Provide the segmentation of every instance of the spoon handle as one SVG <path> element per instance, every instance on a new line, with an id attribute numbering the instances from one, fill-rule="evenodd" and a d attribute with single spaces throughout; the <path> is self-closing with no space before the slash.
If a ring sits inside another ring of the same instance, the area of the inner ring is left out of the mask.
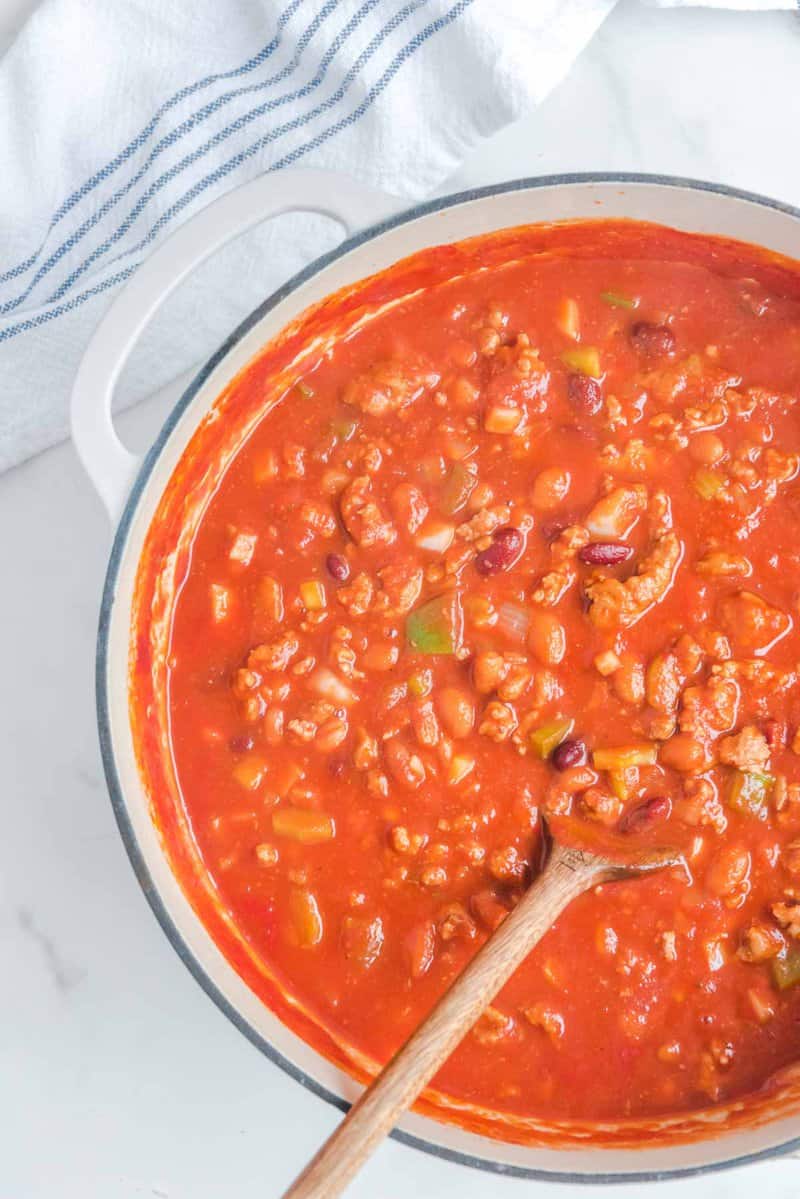
<path id="1" fill-rule="evenodd" d="M 544 870 L 419 1026 L 381 1072 L 284 1195 L 284 1199 L 332 1199 L 338 1197 L 374 1149 L 423 1090 L 507 980 L 545 934 L 572 899 L 613 873 L 608 863 L 586 852 L 555 845 Z"/>

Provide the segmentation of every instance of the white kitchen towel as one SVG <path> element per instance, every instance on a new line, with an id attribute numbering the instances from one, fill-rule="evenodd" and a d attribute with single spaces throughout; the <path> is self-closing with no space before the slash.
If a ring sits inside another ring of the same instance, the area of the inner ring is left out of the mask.
<path id="1" fill-rule="evenodd" d="M 701 7 L 706 8 L 756 12 L 761 11 L 779 10 L 786 11 L 795 10 L 800 12 L 800 0 L 643 0 L 650 7 L 667 8 Z"/>
<path id="2" fill-rule="evenodd" d="M 557 83 L 615 2 L 608 0 L 218 0 L 44 0 L 0 64 L 0 470 L 14 464 L 66 434 L 68 391 L 82 351 L 114 294 L 148 253 L 183 220 L 222 193 L 264 171 L 311 165 L 340 170 L 399 195 L 420 198 L 451 172 L 471 145 L 527 112 Z M 339 231 L 322 217 L 283 217 L 235 243 L 209 263 L 168 303 L 138 348 L 122 382 L 121 402 L 125 405 L 151 392 L 201 359 L 259 302 L 299 267 L 334 243 Z"/>
<path id="3" fill-rule="evenodd" d="M 648 5 L 652 8 L 734 8 L 739 12 L 767 12 L 779 10 L 786 12 L 793 10 L 800 12 L 800 0 L 644 0 L 644 4 Z"/>

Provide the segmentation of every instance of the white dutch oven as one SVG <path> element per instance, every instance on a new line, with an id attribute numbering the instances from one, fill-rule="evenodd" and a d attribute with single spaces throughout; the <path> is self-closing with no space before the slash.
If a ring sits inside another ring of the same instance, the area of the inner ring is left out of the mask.
<path id="1" fill-rule="evenodd" d="M 403 212 L 401 202 L 335 175 L 310 170 L 264 176 L 215 202 L 176 232 L 139 270 L 115 302 L 93 339 L 78 373 L 72 399 L 72 428 L 77 449 L 117 528 L 102 602 L 97 657 L 97 696 L 100 739 L 106 775 L 117 820 L 136 875 L 166 935 L 206 992 L 246 1036 L 290 1075 L 342 1110 L 358 1094 L 359 1086 L 302 1041 L 267 1009 L 223 957 L 181 890 L 162 851 L 137 767 L 128 711 L 128 655 L 134 580 L 145 536 L 162 493 L 195 428 L 228 383 L 289 321 L 318 300 L 423 248 L 521 224 L 583 218 L 631 218 L 748 241 L 800 260 L 800 211 L 755 195 L 686 180 L 636 175 L 576 175 L 523 180 L 447 197 Z M 296 209 L 328 214 L 343 223 L 350 238 L 275 293 L 241 325 L 201 370 L 174 409 L 151 451 L 140 460 L 119 442 L 111 423 L 111 393 L 131 348 L 155 310 L 188 273 L 223 244 L 269 217 Z M 800 1148 L 800 1104 L 783 1102 L 757 1124 L 726 1130 L 723 1110 L 708 1118 L 707 1134 L 688 1143 L 676 1143 L 668 1135 L 641 1148 L 529 1147 L 496 1141 L 423 1116 L 409 1114 L 393 1135 L 431 1153 L 491 1171 L 526 1177 L 600 1182 L 671 1177 L 728 1166 Z"/>

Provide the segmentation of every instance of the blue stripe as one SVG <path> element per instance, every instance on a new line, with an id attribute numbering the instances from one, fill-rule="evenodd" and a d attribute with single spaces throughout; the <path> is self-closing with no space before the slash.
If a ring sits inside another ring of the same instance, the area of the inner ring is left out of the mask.
<path id="1" fill-rule="evenodd" d="M 339 103 L 363 67 L 399 25 L 430 0 L 411 0 L 376 34 L 345 75 L 339 87 L 329 98 L 315 108 L 276 128 L 262 138 L 251 148 L 199 181 L 159 218 L 144 238 L 112 259 L 110 265 L 138 252 L 151 243 L 160 230 L 198 194 L 261 148 L 302 127 Z M 92 252 L 48 298 L 47 303 L 58 302 L 82 275 L 119 240 L 126 234 L 152 198 L 169 182 L 207 154 L 212 149 L 280 103 L 276 100 L 270 100 L 242 115 L 165 172 L 145 190 L 121 226 Z"/>
<path id="2" fill-rule="evenodd" d="M 59 246 L 40 267 L 23 292 L 0 305 L 0 314 L 10 313 L 24 303 L 38 283 L 53 269 L 68 251 L 72 250 L 83 238 L 147 173 L 150 167 L 159 156 L 209 116 L 239 96 L 271 87 L 294 73 L 307 46 L 324 21 L 339 7 L 340 0 L 328 1 L 299 39 L 292 61 L 270 79 L 225 93 L 191 116 L 156 145 L 139 171 Z M 381 0 L 368 0 L 340 33 L 323 59 L 314 78 L 306 87 L 272 102 L 275 107 L 301 97 L 320 85 L 337 50 L 363 19 Z M 58 294 L 49 297 L 50 301 L 59 298 Z"/>
<path id="3" fill-rule="evenodd" d="M 282 169 L 294 163 L 305 154 L 316 149 L 338 133 L 356 123 L 382 93 L 396 75 L 400 68 L 429 38 L 454 21 L 471 6 L 474 0 L 459 0 L 459 2 L 442 17 L 430 23 L 406 45 L 377 83 L 372 87 L 363 101 L 354 111 L 323 131 L 310 141 L 299 147 L 272 165 L 272 170 Z"/>
<path id="4" fill-rule="evenodd" d="M 31 331 L 42 326 L 50 321 L 79 307 L 88 300 L 125 280 L 135 273 L 138 264 L 133 264 L 56 308 L 41 312 L 14 325 L 4 330 L 0 330 L 0 343 L 10 339 L 20 333 Z"/>
<path id="5" fill-rule="evenodd" d="M 428 0 L 411 0 L 375 35 L 350 68 L 335 92 L 323 103 L 266 134 L 253 145 L 197 182 L 159 218 L 142 240 L 110 260 L 109 266 L 143 250 L 176 214 L 208 187 L 261 149 L 289 133 L 293 133 L 339 103 L 361 71 L 383 43 L 409 16 L 427 4 Z M 48 303 L 59 301 L 90 266 L 124 236 L 157 192 L 216 146 L 275 106 L 277 101 L 268 101 L 239 117 L 157 179 L 139 199 L 120 228 L 84 260 L 48 299 Z"/>
<path id="6" fill-rule="evenodd" d="M 291 76 L 299 65 L 302 54 L 326 18 L 339 7 L 339 0 L 329 0 L 301 36 L 292 59 L 282 70 L 262 83 L 253 84 L 227 92 L 198 111 L 158 142 L 138 172 L 60 245 L 40 267 L 24 291 L 12 299 L 0 304 L 0 314 L 11 313 L 29 298 L 32 291 L 53 269 L 68 251 L 76 247 L 86 234 L 142 180 L 156 159 L 209 116 L 240 96 L 263 90 Z M 313 79 L 302 89 L 283 96 L 271 104 L 276 107 L 289 103 L 318 88 L 339 48 L 367 15 L 382 0 L 367 0 L 339 34 L 323 58 Z M 59 293 L 49 297 L 49 302 L 59 298 Z"/>
<path id="7" fill-rule="evenodd" d="M 264 63 L 281 44 L 281 33 L 304 0 L 293 0 L 278 19 L 275 36 L 250 59 L 237 68 L 206 77 L 184 87 L 170 97 L 156 112 L 149 122 L 131 142 L 113 159 L 86 181 L 64 201 L 51 219 L 50 225 L 38 249 L 27 259 L 0 275 L 0 283 L 6 282 L 27 270 L 37 261 L 52 230 L 71 210 L 79 202 L 97 186 L 108 178 L 143 145 L 159 125 L 162 117 L 178 104 L 192 95 L 211 86 L 215 83 L 245 75 Z"/>
<path id="8" fill-rule="evenodd" d="M 432 22 L 406 44 L 365 98 L 355 110 L 320 134 L 312 141 L 294 151 L 272 169 L 292 161 L 356 122 L 364 115 L 392 80 L 401 66 L 433 35 L 453 22 L 473 4 L 474 0 L 461 0 L 444 15 Z M 88 300 L 121 282 L 133 274 L 138 264 L 134 264 L 66 302 L 0 331 L 0 343 L 17 335 L 40 327 L 52 320 L 79 307 Z M 260 148 L 262 138 L 198 184 L 182 201 L 182 206 L 211 183 L 224 176 Z"/>

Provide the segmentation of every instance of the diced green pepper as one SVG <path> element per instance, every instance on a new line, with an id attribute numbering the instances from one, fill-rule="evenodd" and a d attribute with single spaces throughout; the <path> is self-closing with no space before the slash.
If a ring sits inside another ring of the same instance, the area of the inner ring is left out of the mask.
<path id="1" fill-rule="evenodd" d="M 599 354 L 598 350 L 594 347 L 582 346 L 564 351 L 561 355 L 562 362 L 570 368 L 583 374 L 595 378 L 600 378 L 602 373 Z"/>
<path id="2" fill-rule="evenodd" d="M 409 677 L 407 685 L 410 693 L 417 698 L 423 698 L 431 692 L 433 684 L 433 676 L 429 669 L 425 668 L 415 672 Z"/>
<path id="3" fill-rule="evenodd" d="M 358 421 L 353 417 L 346 415 L 342 415 L 331 421 L 331 431 L 342 441 L 347 442 L 352 438 L 358 428 Z"/>
<path id="4" fill-rule="evenodd" d="M 709 469 L 701 468 L 694 473 L 693 484 L 699 496 L 705 500 L 711 500 L 721 492 L 725 485 L 724 479 L 719 473 Z"/>
<path id="5" fill-rule="evenodd" d="M 529 733 L 528 742 L 531 751 L 542 760 L 546 760 L 551 754 L 571 733 L 574 723 L 571 719 L 550 722 L 535 729 Z"/>
<path id="6" fill-rule="evenodd" d="M 441 454 L 427 455 L 419 464 L 419 469 L 425 483 L 432 485 L 439 483 L 446 475 L 446 463 Z"/>
<path id="7" fill-rule="evenodd" d="M 736 770 L 733 778 L 728 798 L 728 802 L 731 808 L 743 815 L 760 815 L 770 795 L 775 782 L 774 776 L 762 773 L 740 771 Z"/>
<path id="8" fill-rule="evenodd" d="M 605 291 L 600 293 L 600 297 L 602 301 L 611 307 L 629 309 L 636 309 L 638 301 L 616 292 L 610 291 Z"/>
<path id="9" fill-rule="evenodd" d="M 459 594 L 455 592 L 449 592 L 431 599 L 409 614 L 406 624 L 407 637 L 411 646 L 423 653 L 434 654 L 453 654 L 460 648 L 463 630 L 463 616 Z"/>
<path id="10" fill-rule="evenodd" d="M 611 771 L 622 771 L 632 767 L 656 764 L 658 748 L 655 742 L 643 742 L 625 746 L 597 749 L 593 751 L 593 765 L 596 770 Z"/>
<path id="11" fill-rule="evenodd" d="M 443 488 L 441 499 L 441 511 L 449 516 L 456 513 L 465 506 L 477 482 L 477 465 L 456 461 L 451 467 Z"/>
<path id="12" fill-rule="evenodd" d="M 778 989 L 782 991 L 790 989 L 800 983 L 800 947 L 791 944 L 779 957 L 773 958 L 771 965 L 774 982 Z"/>

